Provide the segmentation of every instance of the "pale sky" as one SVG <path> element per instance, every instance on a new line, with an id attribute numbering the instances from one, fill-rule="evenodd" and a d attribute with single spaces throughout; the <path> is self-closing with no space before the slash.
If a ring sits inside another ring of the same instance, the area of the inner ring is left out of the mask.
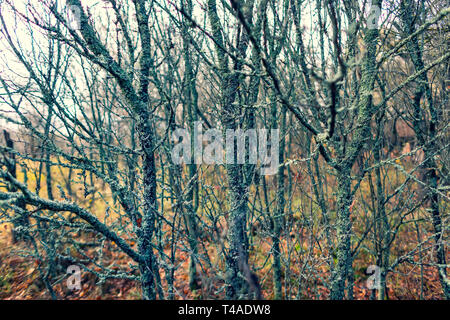
<path id="1" fill-rule="evenodd" d="M 1 4 L 2 12 L 4 18 L 14 42 L 20 45 L 30 59 L 42 59 L 46 52 L 45 48 L 48 44 L 48 40 L 45 34 L 35 27 L 30 30 L 28 25 L 24 23 L 21 19 L 17 19 L 7 4 Z M 21 76 L 27 76 L 27 72 L 12 53 L 3 35 L 0 35 L 0 75 L 4 78 L 14 78 L 19 81 Z M 305 45 L 311 45 L 319 52 L 317 46 L 319 38 L 319 33 L 314 31 L 317 27 L 317 15 L 310 12 L 315 12 L 315 1 L 312 1 L 311 8 L 306 7 L 302 8 L 302 24 L 305 29 Z M 108 20 L 105 8 L 105 2 L 97 0 L 82 0 L 82 4 L 85 9 L 89 6 L 91 15 L 95 18 L 96 27 L 100 23 Z M 27 9 L 35 12 L 42 13 L 44 8 L 43 3 L 48 3 L 53 2 L 48 0 L 16 0 L 12 3 L 22 12 L 27 12 Z M 199 24 L 202 25 L 204 12 L 199 4 L 206 5 L 206 0 L 194 1 L 194 17 Z M 62 13 L 65 5 L 65 1 L 59 1 Z M 167 15 L 161 12 L 161 19 L 168 21 Z M 5 111 L 5 105 L 0 102 L 0 112 Z M 4 120 L 0 118 L 0 125 L 5 125 Z M 175 10 L 170 6 L 172 13 L 176 14 Z M 51 18 L 53 24 L 56 18 Z M 161 4 L 166 0 L 159 0 Z M 41 55 L 36 54 L 40 51 L 42 51 Z M 35 49 L 39 47 L 43 48 L 40 50 Z M 209 30 L 209 24 L 205 27 Z M 12 109 L 8 106 L 6 109 Z M 110 8 L 109 12 L 113 11 Z M 325 48 L 326 52 L 329 49 Z M 26 79 L 21 80 L 26 81 Z"/>

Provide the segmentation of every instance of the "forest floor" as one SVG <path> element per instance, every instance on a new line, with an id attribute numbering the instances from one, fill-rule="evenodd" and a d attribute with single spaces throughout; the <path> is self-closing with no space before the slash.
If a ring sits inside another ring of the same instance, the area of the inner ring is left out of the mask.
<path id="1" fill-rule="evenodd" d="M 7 225 L 1 225 L 2 230 L 0 238 L 0 299 L 51 299 L 40 276 L 42 269 L 42 262 L 29 257 L 20 255 L 21 251 L 28 248 L 26 243 L 12 245 Z M 400 266 L 395 273 L 390 273 L 387 280 L 387 299 L 441 299 L 441 290 L 436 270 L 432 267 L 422 266 L 412 267 L 406 264 Z M 67 289 L 67 278 L 64 274 L 60 275 L 60 282 L 53 287 L 58 299 L 86 300 L 127 299 L 140 299 L 141 295 L 139 286 L 136 281 L 125 279 L 109 279 L 100 285 L 97 276 L 89 272 L 82 272 L 81 282 L 82 286 L 81 290 L 72 291 Z M 175 276 L 176 299 L 212 299 L 221 298 L 221 294 L 214 294 L 214 290 L 224 285 L 216 276 L 207 280 L 208 284 L 200 282 L 204 290 L 190 291 L 188 283 L 188 257 L 182 254 L 178 258 L 179 267 Z M 367 289 L 366 283 L 368 276 L 364 273 L 368 263 L 361 254 L 354 262 L 355 274 L 354 299 L 370 300 L 371 290 Z M 299 298 L 304 299 L 326 299 L 329 292 L 317 279 L 329 277 L 327 274 L 321 274 L 315 281 L 313 276 L 307 283 L 307 294 L 300 297 L 292 295 L 291 299 Z M 105 256 L 105 263 L 109 262 L 115 266 L 125 268 L 131 262 L 126 256 L 116 250 L 110 250 Z M 264 299 L 273 299 L 271 278 L 258 275 L 264 279 L 261 283 Z M 260 249 L 262 254 L 267 249 L 262 246 Z M 393 248 L 394 252 L 403 248 Z M 259 254 L 255 254 L 252 258 L 258 258 Z M 165 271 L 161 270 L 162 278 Z M 204 275 L 203 279 L 209 277 Z M 261 269 L 262 274 L 266 273 Z"/>
<path id="2" fill-rule="evenodd" d="M 294 217 L 294 223 L 291 227 L 291 234 L 283 236 L 280 243 L 284 251 L 283 255 L 289 258 L 289 270 L 283 269 L 283 294 L 285 299 L 327 299 L 330 291 L 324 284 L 329 282 L 329 269 L 325 260 L 327 252 L 318 248 L 317 239 L 311 238 L 307 226 L 302 225 L 303 217 Z M 435 260 L 432 242 L 424 242 L 423 246 L 429 246 L 421 254 L 418 249 L 417 233 L 412 224 L 405 223 L 399 230 L 390 252 L 391 262 L 409 252 L 416 252 L 409 263 L 401 263 L 387 277 L 387 299 L 441 299 L 441 287 L 436 269 L 432 264 Z M 51 297 L 42 279 L 47 264 L 29 254 L 32 248 L 28 243 L 12 243 L 11 224 L 2 223 L 0 227 L 0 299 L 47 299 Z M 223 275 L 220 270 L 224 270 L 223 261 L 214 257 L 220 256 L 216 241 L 205 235 L 200 240 L 212 262 L 213 270 L 203 266 L 198 274 L 201 289 L 192 291 L 189 287 L 189 256 L 187 252 L 188 243 L 178 243 L 174 263 L 177 267 L 174 276 L 175 299 L 223 299 Z M 95 273 L 82 271 L 81 282 L 82 290 L 72 291 L 67 288 L 66 265 L 61 265 L 52 278 L 57 299 L 141 299 L 141 293 L 138 281 L 126 279 L 108 279 L 103 284 Z M 259 279 L 264 299 L 274 299 L 271 259 L 268 254 L 271 250 L 271 238 L 258 229 L 251 231 L 251 242 L 250 263 Z M 372 245 L 371 239 L 367 239 L 353 262 L 355 282 L 353 290 L 355 299 L 370 299 L 372 292 L 367 286 L 367 268 L 374 264 L 373 253 L 365 245 Z M 101 251 L 102 264 L 114 270 L 119 270 L 138 277 L 135 264 L 111 242 L 106 241 L 102 248 L 90 248 L 85 251 L 94 260 Z M 96 213 L 98 218 L 104 219 L 105 201 L 113 202 L 97 182 L 97 186 L 105 195 L 101 199 L 85 198 L 81 187 L 74 189 L 73 196 L 84 206 L 89 206 L 89 210 Z M 364 235 L 367 222 L 367 216 L 357 200 L 352 217 L 355 236 Z M 424 223 L 421 229 L 421 239 L 431 239 L 432 229 L 430 223 Z M 404 177 L 391 173 L 392 180 L 390 186 L 393 190 L 404 181 Z M 308 212 L 309 208 L 302 208 L 305 201 L 292 202 L 294 212 Z M 26 179 L 31 188 L 35 187 L 37 178 L 30 174 Z M 364 181 L 361 185 L 361 194 L 370 194 L 369 186 Z M 162 284 L 166 293 L 165 270 L 160 269 Z M 58 183 L 63 184 L 62 175 L 54 168 L 53 177 L 60 177 Z M 335 205 L 335 198 L 329 197 L 331 211 Z M 91 264 L 87 267 L 97 272 L 97 266 Z M 129 244 L 136 249 L 133 239 L 128 239 Z M 45 183 L 40 191 L 45 193 Z M 92 240 L 85 236 L 82 241 Z M 212 180 L 211 184 L 218 184 Z M 329 188 L 333 186 L 330 181 Z"/>

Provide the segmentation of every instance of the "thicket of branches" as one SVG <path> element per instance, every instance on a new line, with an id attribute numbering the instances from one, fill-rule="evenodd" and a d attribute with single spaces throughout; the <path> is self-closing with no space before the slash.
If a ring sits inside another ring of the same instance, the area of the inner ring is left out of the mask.
<path id="1" fill-rule="evenodd" d="M 377 265 L 381 287 L 372 290 L 372 298 L 385 299 L 389 286 L 389 276 L 407 268 L 432 268 L 440 282 L 439 296 L 450 299 L 450 282 L 448 278 L 449 160 L 449 9 L 447 1 L 267 0 L 193 0 L 17 1 L 3 0 L 0 4 L 0 112 L 3 140 L 0 146 L 0 223 L 13 223 L 13 243 L 26 243 L 26 249 L 18 253 L 39 260 L 40 278 L 51 298 L 59 298 L 56 287 L 64 285 L 67 265 L 77 264 L 103 282 L 113 278 L 129 279 L 141 286 L 143 299 L 171 299 L 185 297 L 176 283 L 177 274 L 187 273 L 190 290 L 198 290 L 204 298 L 226 297 L 232 299 L 272 298 L 281 299 L 311 298 L 352 299 L 360 268 Z M 197 163 L 178 166 L 171 159 L 174 130 L 188 127 L 193 136 L 196 121 L 201 121 L 204 128 L 231 129 L 280 129 L 279 166 L 275 175 L 260 175 L 259 166 L 250 163 L 214 165 Z M 105 257 L 106 250 L 126 255 L 128 264 L 110 264 Z"/>

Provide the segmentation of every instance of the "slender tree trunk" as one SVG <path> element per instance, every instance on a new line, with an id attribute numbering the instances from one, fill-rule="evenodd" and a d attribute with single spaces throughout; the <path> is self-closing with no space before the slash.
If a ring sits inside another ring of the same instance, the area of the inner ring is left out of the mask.
<path id="1" fill-rule="evenodd" d="M 434 105 L 427 74 L 423 73 L 419 78 L 413 102 L 414 114 L 413 127 L 419 141 L 423 148 L 425 160 L 422 166 L 425 171 L 424 179 L 428 187 L 427 197 L 429 202 L 434 234 L 437 267 L 444 296 L 448 300 L 450 300 L 450 287 L 447 276 L 446 267 L 446 254 L 445 245 L 443 241 L 444 233 L 442 221 L 439 206 L 439 194 L 437 193 L 438 183 L 437 165 L 434 159 L 436 149 L 436 143 L 428 140 L 434 139 L 437 135 L 437 111 Z M 417 72 L 424 69 L 424 64 L 422 55 L 424 48 L 419 46 L 418 37 L 413 37 L 407 44 L 408 51 L 416 71 Z M 401 16 L 403 21 L 405 34 L 411 34 L 416 31 L 415 24 L 415 16 L 412 11 L 415 9 L 403 0 L 401 3 L 402 14 Z M 427 124 L 426 115 L 421 105 L 421 100 L 424 94 L 428 105 L 428 109 L 430 116 L 429 124 Z"/>
<path id="2" fill-rule="evenodd" d="M 198 251 L 196 218 L 198 206 L 198 190 L 197 167 L 197 163 L 190 163 L 188 167 L 190 187 L 187 196 L 187 200 L 190 204 L 183 214 L 188 235 L 188 241 L 190 246 L 191 252 L 189 268 L 189 284 L 191 291 L 200 288 L 196 270 L 196 262 Z M 191 154 L 194 155 L 194 147 L 196 143 L 194 135 L 195 130 L 194 127 L 197 120 L 197 96 L 195 78 L 193 70 L 190 40 L 189 35 L 189 27 L 190 23 L 184 16 L 182 30 L 183 46 L 183 50 L 185 69 L 183 85 L 184 103 L 187 112 L 191 136 Z M 183 8 L 188 15 L 192 16 L 192 0 L 182 1 Z"/>
<path id="3" fill-rule="evenodd" d="M 21 228 L 25 228 L 29 225 L 29 221 L 27 217 L 23 215 L 24 214 L 20 212 L 16 213 L 13 219 L 12 240 L 13 244 L 27 239 L 26 232 Z M 15 178 L 17 177 L 17 166 L 15 154 L 12 150 L 6 157 L 7 163 L 7 170 L 12 177 Z M 14 143 L 10 136 L 9 132 L 7 130 L 3 130 L 4 137 L 6 144 L 9 149 L 14 150 Z M 10 192 L 16 192 L 17 188 L 11 184 L 7 187 Z M 25 210 L 26 206 L 21 200 L 17 205 L 19 208 Z"/>
<path id="4" fill-rule="evenodd" d="M 227 299 L 232 299 L 245 298 L 248 293 L 248 288 L 247 281 L 251 279 L 246 279 L 243 270 L 248 270 L 248 241 L 246 232 L 247 216 L 248 188 L 246 185 L 244 177 L 244 165 L 235 163 L 237 159 L 234 154 L 234 161 L 227 160 L 226 169 L 229 188 L 228 197 L 230 208 L 230 212 L 228 220 L 228 236 L 229 248 L 226 259 L 227 263 L 226 288 L 226 295 Z M 224 51 L 224 42 L 222 34 L 223 30 L 220 23 L 215 0 L 208 0 L 208 15 L 216 45 L 217 60 L 222 71 L 221 78 L 221 88 L 222 94 L 221 104 L 223 113 L 222 122 L 225 134 L 228 129 L 235 130 L 238 128 L 236 119 L 241 115 L 242 111 L 240 106 L 236 106 L 235 102 L 241 78 L 238 72 L 242 69 L 242 61 L 236 61 L 232 69 L 229 69 L 228 57 Z M 240 59 L 245 58 L 249 40 L 241 25 L 240 25 L 236 31 L 237 49 Z M 253 1 L 240 1 L 239 5 L 241 9 L 246 5 L 247 18 L 251 20 Z M 235 154 L 237 150 L 235 143 Z"/>
<path id="5" fill-rule="evenodd" d="M 275 299 L 279 300 L 283 298 L 282 289 L 282 276 L 281 255 L 280 240 L 282 236 L 282 227 L 284 219 L 285 199 L 285 182 L 284 184 L 285 176 L 284 167 L 282 164 L 278 169 L 276 177 L 276 202 L 277 206 L 272 220 L 273 226 L 272 234 L 273 258 L 273 265 L 274 287 Z M 284 159 L 285 139 L 284 137 L 286 129 L 286 107 L 281 107 L 281 118 L 280 122 L 281 132 L 280 134 L 281 138 L 279 149 L 279 162 L 283 163 Z M 277 104 L 274 96 L 273 95 L 272 116 L 273 121 L 272 128 L 274 129 L 278 129 L 277 120 Z"/>
<path id="6" fill-rule="evenodd" d="M 352 262 L 350 241 L 351 239 L 351 227 L 350 212 L 349 208 L 352 202 L 351 191 L 351 184 L 350 171 L 348 168 L 338 173 L 337 177 L 338 183 L 337 210 L 337 232 L 338 242 L 336 256 L 337 254 L 337 264 L 335 268 L 335 273 L 333 277 L 331 295 L 330 293 L 330 298 L 334 300 L 340 300 L 344 299 L 345 295 L 346 282 Z"/>

